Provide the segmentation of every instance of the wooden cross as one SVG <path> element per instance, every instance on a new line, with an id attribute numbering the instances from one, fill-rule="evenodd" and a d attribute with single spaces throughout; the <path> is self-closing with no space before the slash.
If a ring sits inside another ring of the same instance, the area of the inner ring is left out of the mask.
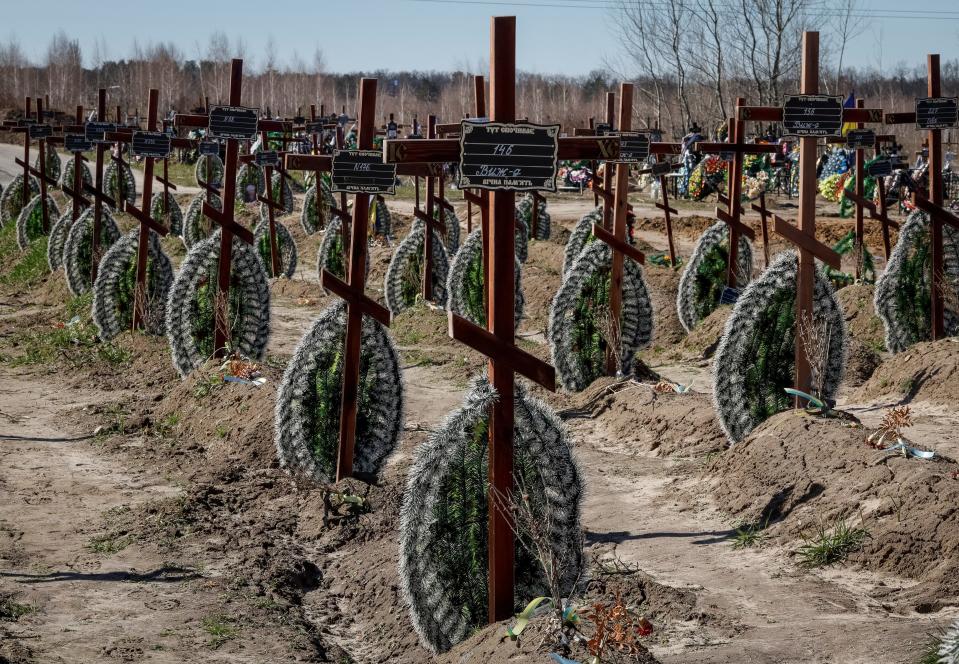
<path id="1" fill-rule="evenodd" d="M 816 136 L 801 136 L 800 140 L 800 183 L 798 228 L 775 214 L 773 231 L 797 247 L 799 255 L 796 307 L 796 330 L 805 321 L 813 319 L 814 312 L 813 305 L 816 272 L 815 261 L 816 257 L 838 271 L 841 267 L 841 258 L 838 253 L 816 239 L 816 197 L 818 189 L 816 170 L 817 140 Z M 819 32 L 803 32 L 802 48 L 801 95 L 817 95 L 819 87 Z M 807 352 L 797 333 L 795 347 L 795 388 L 811 394 L 811 370 Z M 739 121 L 782 122 L 784 115 L 782 107 L 748 107 L 737 103 L 737 117 Z M 876 122 L 875 118 L 883 115 L 879 109 L 842 109 L 842 122 Z M 795 403 L 797 408 L 803 405 L 797 396 Z"/>
<path id="2" fill-rule="evenodd" d="M 435 178 L 427 176 L 426 181 L 426 212 L 420 210 L 418 177 L 416 187 L 416 197 L 414 211 L 414 218 L 423 221 L 425 228 L 423 250 L 423 272 L 421 286 L 422 297 L 424 301 L 433 301 L 433 286 L 432 282 L 433 266 L 433 230 L 437 230 L 442 234 L 446 233 L 445 216 L 441 207 L 438 215 L 434 218 L 435 206 L 437 201 L 442 199 L 434 194 Z M 437 121 L 436 116 L 431 114 L 428 118 L 427 131 L 428 139 L 437 139 Z"/>
<path id="3" fill-rule="evenodd" d="M 165 226 L 151 217 L 152 186 L 154 175 L 154 157 L 147 155 L 144 159 L 144 171 L 141 204 L 139 208 L 125 200 L 122 202 L 124 210 L 139 222 L 139 227 L 136 268 L 136 280 L 132 326 L 132 330 L 146 328 L 145 318 L 147 310 L 147 287 L 146 282 L 150 232 L 155 232 L 161 236 L 166 236 L 169 231 Z M 159 89 L 149 89 L 148 112 L 146 131 L 150 132 L 155 131 L 157 125 Z"/>
<path id="4" fill-rule="evenodd" d="M 670 267 L 675 268 L 677 264 L 677 259 L 675 249 L 671 215 L 678 214 L 678 210 L 670 206 L 668 192 L 668 184 L 666 178 L 666 174 L 671 170 L 674 165 L 668 162 L 660 162 L 653 166 L 637 171 L 638 175 L 650 174 L 658 178 L 661 192 L 661 201 L 655 203 L 655 207 L 663 211 L 667 234 L 668 250 L 670 262 Z"/>
<path id="5" fill-rule="evenodd" d="M 752 228 L 741 222 L 743 210 L 741 203 L 742 193 L 742 175 L 744 154 L 774 153 L 778 149 L 777 145 L 757 143 L 745 144 L 745 118 L 735 117 L 728 120 L 728 143 L 697 142 L 693 149 L 706 153 L 723 152 L 732 154 L 732 162 L 729 172 L 728 197 L 720 197 L 720 202 L 726 201 L 727 210 L 717 207 L 715 213 L 717 218 L 728 225 L 727 287 L 735 289 L 740 285 L 737 273 L 740 235 L 744 235 L 751 240 L 755 240 L 755 233 Z M 745 104 L 745 98 L 737 98 L 737 107 Z"/>
<path id="6" fill-rule="evenodd" d="M 884 179 L 880 176 L 875 178 L 879 201 L 878 205 L 858 191 L 845 193 L 846 197 L 854 202 L 858 209 L 868 210 L 871 219 L 880 221 L 881 225 L 884 247 L 884 254 L 887 262 L 890 257 L 892 249 L 889 228 L 899 229 L 899 224 L 888 216 Z M 859 223 L 857 219 L 857 235 L 859 232 Z"/>
<path id="7" fill-rule="evenodd" d="M 46 137 L 38 138 L 38 147 L 39 169 L 33 168 L 29 161 L 31 137 L 30 133 L 31 123 L 27 123 L 23 126 L 12 129 L 16 132 L 24 132 L 24 157 L 22 161 L 17 158 L 16 163 L 23 167 L 23 175 L 22 204 L 24 208 L 29 202 L 31 189 L 29 185 L 30 174 L 38 176 L 40 189 L 40 200 L 42 220 L 41 225 L 44 234 L 48 234 L 50 225 L 47 203 L 47 183 L 49 182 L 55 185 L 56 181 L 47 174 L 46 153 Z M 36 100 L 36 125 L 43 125 L 43 101 L 39 96 Z M 27 97 L 25 107 L 26 113 L 25 117 L 29 119 L 31 108 L 31 99 Z"/>
<path id="8" fill-rule="evenodd" d="M 232 242 L 234 235 L 251 246 L 254 242 L 253 233 L 235 221 L 236 174 L 238 161 L 239 139 L 228 138 L 226 142 L 226 157 L 224 178 L 223 211 L 218 210 L 208 202 L 203 202 L 202 213 L 221 227 L 220 247 L 218 270 L 214 339 L 214 352 L 216 357 L 224 357 L 227 353 L 230 338 L 229 317 L 229 295 L 232 267 Z M 241 105 L 242 76 L 242 59 L 232 59 L 229 106 L 237 107 Z M 208 127 L 209 119 L 208 115 L 177 115 L 174 122 L 178 126 Z"/>
<path id="9" fill-rule="evenodd" d="M 155 176 L 158 182 L 163 185 L 162 208 L 164 215 L 169 214 L 169 199 L 171 190 L 176 191 L 177 187 L 169 178 L 168 163 L 170 158 L 166 157 L 162 160 L 163 173 L 162 176 Z M 162 130 L 166 133 L 171 121 L 165 118 L 162 122 Z"/>
<path id="10" fill-rule="evenodd" d="M 72 211 L 71 218 L 75 221 L 79 218 L 82 208 L 90 204 L 89 200 L 82 196 L 83 186 L 82 172 L 83 164 L 86 159 L 81 152 L 73 152 L 73 158 L 74 170 L 72 187 L 68 187 L 64 182 L 61 188 L 64 193 L 71 197 L 72 203 Z M 65 144 L 65 133 L 73 133 L 84 134 L 83 105 L 77 105 L 74 125 L 63 126 L 64 136 L 56 140 Z"/>
<path id="11" fill-rule="evenodd" d="M 280 181 L 280 202 L 274 201 L 272 180 L 273 168 L 272 164 L 265 164 L 264 169 L 266 196 L 259 196 L 258 200 L 267 207 L 268 217 L 268 232 L 271 261 L 271 275 L 275 277 L 280 275 L 282 271 L 281 259 L 277 240 L 275 216 L 276 211 L 284 207 L 282 186 L 283 182 L 282 175 Z M 266 131 L 261 133 L 264 146 L 268 147 Z M 282 159 L 282 154 L 277 155 Z M 282 174 L 284 169 L 279 169 Z"/>
<path id="12" fill-rule="evenodd" d="M 945 326 L 943 280 L 944 273 L 943 224 L 954 225 L 955 216 L 943 207 L 944 189 L 942 174 L 942 162 L 943 158 L 941 129 L 929 129 L 927 139 L 929 155 L 928 167 L 929 189 L 927 198 L 918 192 L 913 193 L 915 206 L 930 215 L 930 225 L 932 250 L 931 271 L 931 327 L 932 339 L 937 340 L 945 337 Z M 927 59 L 927 96 L 933 98 L 942 96 L 939 54 L 928 54 Z M 885 124 L 914 124 L 917 120 L 917 112 L 885 114 Z"/>
<path id="13" fill-rule="evenodd" d="M 23 185 L 21 199 L 22 207 L 26 207 L 30 200 L 30 188 L 29 184 L 30 172 L 30 143 L 29 128 L 32 111 L 32 98 L 26 96 L 25 101 L 25 107 L 24 120 L 21 126 L 15 127 L 11 131 L 16 133 L 21 131 L 24 135 L 24 155 L 21 163 L 23 167 Z"/>
<path id="14" fill-rule="evenodd" d="M 514 374 L 518 373 L 550 390 L 555 390 L 555 372 L 553 367 L 517 347 L 514 338 L 515 192 L 511 190 L 490 191 L 490 221 L 488 230 L 489 254 L 486 270 L 489 293 L 487 324 L 486 329 L 449 312 L 449 330 L 451 337 L 477 350 L 489 358 L 488 379 L 500 398 L 491 406 L 489 425 L 489 621 L 496 621 L 512 616 L 514 604 L 514 538 L 510 514 L 497 497 L 511 495 L 513 479 Z M 491 22 L 490 121 L 506 123 L 515 122 L 515 17 L 494 17 Z M 453 162 L 460 159 L 459 139 L 405 139 L 384 141 L 384 158 L 387 163 Z M 614 137 L 558 138 L 558 159 L 611 159 L 618 155 L 619 141 Z"/>
<path id="15" fill-rule="evenodd" d="M 346 335 L 344 345 L 344 363 L 340 425 L 340 433 L 336 475 L 337 481 L 352 475 L 356 429 L 363 314 L 369 315 L 383 325 L 389 327 L 391 314 L 386 308 L 365 295 L 367 232 L 370 195 L 358 192 L 354 197 L 353 220 L 351 227 L 350 257 L 346 283 L 324 269 L 321 276 L 321 285 L 345 301 L 347 314 Z M 377 79 L 363 78 L 360 83 L 357 142 L 358 150 L 370 150 L 373 146 Z"/>
<path id="16" fill-rule="evenodd" d="M 103 203 L 116 208 L 116 202 L 104 192 L 104 152 L 108 149 L 107 144 L 99 141 L 96 145 L 96 158 L 94 180 L 94 186 L 84 185 L 84 190 L 93 196 L 94 202 L 93 229 L 91 243 L 91 283 L 95 283 L 99 264 L 102 229 Z M 100 88 L 98 92 L 97 121 L 106 122 L 106 89 Z"/>
<path id="17" fill-rule="evenodd" d="M 765 191 L 761 191 L 759 195 L 759 203 L 751 203 L 752 210 L 758 212 L 760 216 L 761 229 L 763 245 L 764 259 L 764 268 L 768 268 L 770 261 L 770 251 L 768 225 L 769 219 L 773 216 L 766 206 L 766 202 Z"/>

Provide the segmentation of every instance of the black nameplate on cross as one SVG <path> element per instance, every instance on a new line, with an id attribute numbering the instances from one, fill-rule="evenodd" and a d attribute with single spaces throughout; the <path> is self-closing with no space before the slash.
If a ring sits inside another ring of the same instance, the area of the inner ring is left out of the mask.
<path id="1" fill-rule="evenodd" d="M 221 139 L 252 140 L 256 138 L 258 121 L 258 109 L 236 106 L 215 106 L 210 109 L 209 118 L 209 136 Z"/>
<path id="2" fill-rule="evenodd" d="M 162 159 L 167 158 L 171 151 L 171 137 L 163 132 L 153 131 L 135 131 L 132 137 L 132 151 L 134 155 L 146 158 Z"/>
<path id="3" fill-rule="evenodd" d="M 29 127 L 29 138 L 33 140 L 45 139 L 52 135 L 52 127 L 48 124 L 34 124 Z"/>
<path id="4" fill-rule="evenodd" d="M 785 135 L 813 137 L 826 137 L 840 134 L 843 123 L 843 102 L 842 97 L 829 95 L 803 95 L 787 95 L 784 100 L 782 122 Z"/>
<path id="5" fill-rule="evenodd" d="M 220 150 L 220 144 L 215 141 L 200 141 L 198 148 L 198 152 L 200 156 L 219 156 Z"/>
<path id="6" fill-rule="evenodd" d="M 558 165 L 558 140 L 560 125 L 540 125 L 529 123 L 492 123 L 478 124 L 464 120 L 461 124 L 460 141 L 459 187 L 492 190 L 533 191 L 556 191 L 556 177 Z"/>
<path id="7" fill-rule="evenodd" d="M 955 97 L 930 97 L 916 99 L 916 129 L 939 129 L 955 127 L 959 121 L 959 98 Z"/>
<path id="8" fill-rule="evenodd" d="M 94 144 L 108 144 L 112 142 L 106 138 L 106 134 L 115 132 L 118 129 L 116 123 L 95 121 L 93 122 L 87 122 L 85 126 L 85 138 Z"/>
<path id="9" fill-rule="evenodd" d="M 892 171 L 892 162 L 888 159 L 882 159 L 872 162 L 866 169 L 868 175 L 874 177 L 883 177 L 891 175 Z"/>
<path id="10" fill-rule="evenodd" d="M 384 163 L 382 151 L 374 150 L 334 150 L 331 174 L 331 191 L 339 193 L 395 194 L 396 165 Z"/>
<path id="11" fill-rule="evenodd" d="M 876 144 L 876 135 L 874 130 L 868 129 L 855 129 L 847 132 L 845 146 L 850 149 L 856 149 L 873 148 Z"/>
<path id="12" fill-rule="evenodd" d="M 621 131 L 617 132 L 606 132 L 606 135 L 617 135 L 620 139 L 620 155 L 615 161 L 618 163 L 640 163 L 646 161 L 650 153 L 650 136 L 648 132 L 628 131 Z"/>
<path id="13" fill-rule="evenodd" d="M 278 166 L 280 162 L 278 152 L 276 151 L 264 151 L 256 154 L 255 163 L 259 166 L 263 167 L 267 166 L 274 167 Z"/>

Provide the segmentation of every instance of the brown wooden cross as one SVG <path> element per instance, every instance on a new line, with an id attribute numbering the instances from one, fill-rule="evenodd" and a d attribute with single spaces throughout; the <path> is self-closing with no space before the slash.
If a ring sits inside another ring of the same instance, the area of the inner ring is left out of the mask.
<path id="1" fill-rule="evenodd" d="M 30 188 L 29 184 L 30 172 L 30 142 L 29 127 L 31 123 L 32 107 L 32 97 L 25 97 L 25 108 L 24 119 L 20 125 L 12 128 L 11 131 L 15 133 L 23 133 L 24 137 L 24 152 L 22 162 L 18 162 L 23 166 L 23 186 L 21 199 L 22 207 L 26 207 L 30 200 Z"/>
<path id="2" fill-rule="evenodd" d="M 95 283 L 99 264 L 102 229 L 103 203 L 115 209 L 116 203 L 104 190 L 104 154 L 109 148 L 107 143 L 99 142 L 95 145 L 96 155 L 94 182 L 93 186 L 84 185 L 84 191 L 92 195 L 94 199 L 93 230 L 91 241 L 91 283 Z M 100 88 L 98 92 L 97 121 L 106 122 L 106 89 Z"/>
<path id="3" fill-rule="evenodd" d="M 229 296 L 232 268 L 232 243 L 234 235 L 251 246 L 254 242 L 253 233 L 235 221 L 236 174 L 238 161 L 239 139 L 229 137 L 226 141 L 226 156 L 224 178 L 223 209 L 219 210 L 207 202 L 203 203 L 202 213 L 221 227 L 220 248 L 219 255 L 214 337 L 214 352 L 216 357 L 223 357 L 227 354 L 230 341 L 229 314 Z M 241 103 L 243 59 L 233 59 L 231 65 L 231 78 L 229 103 L 231 107 L 239 107 Z M 211 121 L 208 115 L 176 115 L 175 126 L 207 127 Z"/>
<path id="4" fill-rule="evenodd" d="M 555 372 L 553 367 L 517 347 L 514 338 L 515 192 L 511 190 L 495 190 L 490 193 L 489 256 L 486 271 L 490 293 L 486 329 L 449 312 L 449 329 L 451 337 L 474 348 L 489 358 L 489 381 L 500 397 L 490 409 L 489 436 L 489 621 L 510 617 L 514 604 L 514 538 L 510 515 L 497 497 L 512 494 L 513 478 L 514 375 L 518 373 L 550 390 L 555 390 Z M 515 123 L 515 17 L 494 17 L 491 22 L 490 121 L 504 123 Z M 454 162 L 460 158 L 460 141 L 456 139 L 385 140 L 383 157 L 387 163 Z M 558 159 L 611 159 L 618 155 L 619 141 L 614 137 L 558 138 Z"/>
<path id="5" fill-rule="evenodd" d="M 728 143 L 697 142 L 694 149 L 706 153 L 731 153 L 732 158 L 728 179 L 728 196 L 719 198 L 721 203 L 726 202 L 727 210 L 717 207 L 715 213 L 717 218 L 728 225 L 727 287 L 736 288 L 740 286 L 738 276 L 738 256 L 740 236 L 743 235 L 754 241 L 755 233 L 752 228 L 741 221 L 744 210 L 741 203 L 742 195 L 742 177 L 744 154 L 775 153 L 778 149 L 777 145 L 759 143 L 745 144 L 745 118 L 737 117 L 728 119 Z M 737 98 L 737 107 L 745 104 L 745 98 Z"/>
<path id="6" fill-rule="evenodd" d="M 765 191 L 761 191 L 759 195 L 759 203 L 751 203 L 751 209 L 759 213 L 760 217 L 761 230 L 764 256 L 764 268 L 768 268 L 770 261 L 770 253 L 768 223 L 773 214 L 766 208 L 766 200 Z"/>
<path id="7" fill-rule="evenodd" d="M 931 331 L 933 341 L 945 337 L 944 295 L 942 282 L 944 270 L 943 224 L 953 225 L 954 216 L 943 207 L 944 193 L 944 185 L 942 175 L 942 129 L 928 129 L 927 141 L 929 154 L 928 169 L 929 186 L 928 197 L 923 196 L 920 192 L 914 192 L 914 202 L 917 207 L 930 215 L 930 225 L 932 250 L 931 271 Z M 932 98 L 941 97 L 942 93 L 941 87 L 940 54 L 928 54 L 927 59 L 927 96 Z M 916 111 L 904 113 L 886 113 L 885 124 L 914 124 L 918 121 Z"/>
<path id="8" fill-rule="evenodd" d="M 163 185 L 162 209 L 164 216 L 170 212 L 169 203 L 170 191 L 177 191 L 177 186 L 169 178 L 169 158 L 165 157 L 162 161 L 162 167 L 163 171 L 162 176 L 155 176 L 158 182 Z M 162 119 L 162 129 L 165 134 L 172 121 L 167 119 Z"/>
<path id="9" fill-rule="evenodd" d="M 672 215 L 678 215 L 678 210 L 670 206 L 668 191 L 667 174 L 675 165 L 665 161 L 637 171 L 638 175 L 649 174 L 659 179 L 661 201 L 655 203 L 655 207 L 663 211 L 667 235 L 668 248 L 670 267 L 675 268 L 677 264 L 677 258 L 675 249 L 672 222 Z"/>
<path id="10" fill-rule="evenodd" d="M 841 266 L 841 258 L 838 253 L 816 239 L 816 197 L 818 189 L 816 170 L 817 140 L 816 136 L 801 136 L 800 140 L 800 183 L 798 228 L 778 216 L 774 216 L 774 231 L 797 247 L 799 255 L 796 307 L 796 329 L 804 321 L 814 319 L 813 300 L 816 273 L 815 258 L 838 270 Z M 819 32 L 803 32 L 802 49 L 801 95 L 817 95 L 819 87 Z M 811 394 L 811 370 L 807 352 L 797 333 L 795 347 L 795 388 Z M 783 120 L 783 107 L 750 107 L 737 104 L 737 118 L 742 121 L 775 122 Z M 842 109 L 842 122 L 874 122 L 876 117 L 881 117 L 882 111 L 875 109 Z M 801 400 L 797 396 L 795 406 L 802 407 Z"/>
<path id="11" fill-rule="evenodd" d="M 46 137 L 38 138 L 38 149 L 39 169 L 33 168 L 29 160 L 31 138 L 30 129 L 34 126 L 43 124 L 43 99 L 37 97 L 36 102 L 36 116 L 35 123 L 26 122 L 23 127 L 16 127 L 12 131 L 24 133 L 24 159 L 15 162 L 23 167 L 23 177 L 22 202 L 24 207 L 29 203 L 31 189 L 29 185 L 30 175 L 35 174 L 39 180 L 41 213 L 42 217 L 41 226 L 44 234 L 48 234 L 50 226 L 47 202 L 47 182 L 56 185 L 56 181 L 47 174 L 46 153 Z M 26 97 L 25 112 L 25 118 L 29 119 L 31 108 L 31 99 Z"/>
<path id="12" fill-rule="evenodd" d="M 344 345 L 344 363 L 339 442 L 336 476 L 337 481 L 352 475 L 356 430 L 363 314 L 369 315 L 386 327 L 390 325 L 390 312 L 365 294 L 367 235 L 369 204 L 369 194 L 358 192 L 354 198 L 353 219 L 351 226 L 350 257 L 346 283 L 324 269 L 321 276 L 321 285 L 345 301 L 347 314 L 346 335 Z M 373 146 L 377 80 L 372 78 L 363 78 L 360 82 L 357 137 L 357 147 L 361 150 L 370 150 Z"/>

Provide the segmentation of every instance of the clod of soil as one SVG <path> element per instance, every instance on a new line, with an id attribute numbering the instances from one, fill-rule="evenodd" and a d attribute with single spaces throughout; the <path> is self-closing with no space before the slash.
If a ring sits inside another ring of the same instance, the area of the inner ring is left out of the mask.
<path id="1" fill-rule="evenodd" d="M 885 350 L 884 341 L 885 333 L 883 324 L 876 314 L 873 301 L 874 295 L 874 285 L 868 284 L 854 284 L 844 287 L 836 292 L 837 299 L 843 311 L 848 336 L 876 352 Z"/>
<path id="2" fill-rule="evenodd" d="M 913 401 L 928 401 L 932 403 L 954 406 L 959 390 L 959 338 L 954 337 L 932 342 L 921 342 L 884 361 L 876 370 L 871 377 L 853 396 L 863 402 L 891 395 L 906 403 Z"/>

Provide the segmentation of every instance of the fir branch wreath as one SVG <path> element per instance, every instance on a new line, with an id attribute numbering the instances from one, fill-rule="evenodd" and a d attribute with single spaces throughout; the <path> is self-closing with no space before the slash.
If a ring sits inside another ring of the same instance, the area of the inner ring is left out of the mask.
<path id="1" fill-rule="evenodd" d="M 199 193 L 191 201 L 184 216 L 182 239 L 185 246 L 189 248 L 211 235 L 217 227 L 216 223 L 204 214 L 202 210 L 203 204 L 207 199 L 207 194 Z M 211 194 L 210 203 L 215 209 L 222 210 L 222 199 L 217 194 Z"/>
<path id="2" fill-rule="evenodd" d="M 461 407 L 455 410 L 416 452 L 403 500 L 400 527 L 400 575 L 404 597 L 409 607 L 412 623 L 423 644 L 435 653 L 445 652 L 487 622 L 488 480 L 488 439 L 489 407 L 498 397 L 484 376 L 474 379 Z M 572 452 L 572 442 L 564 425 L 549 407 L 529 395 L 520 382 L 515 386 L 514 465 L 514 495 L 521 493 L 538 519 L 547 524 L 552 559 L 561 562 L 559 584 L 563 593 L 571 592 L 583 567 L 580 509 L 584 488 L 581 474 Z M 528 533 L 521 531 L 515 542 L 515 598 L 517 611 L 531 598 L 548 593 L 541 565 L 530 552 Z"/>
<path id="3" fill-rule="evenodd" d="M 269 278 L 280 276 L 291 278 L 295 272 L 297 264 L 297 249 L 294 239 L 286 226 L 278 221 L 274 221 L 279 254 L 281 273 L 275 276 L 272 272 L 272 260 L 269 236 L 269 221 L 258 223 L 254 230 L 254 241 L 264 266 L 264 270 Z"/>
<path id="4" fill-rule="evenodd" d="M 123 332 L 131 329 L 135 303 L 137 258 L 140 228 L 134 228 L 111 246 L 102 259 L 93 289 L 92 318 L 101 339 L 110 340 Z M 148 244 L 144 321 L 146 334 L 161 336 L 165 333 L 165 316 L 167 295 L 174 279 L 172 264 L 162 249 L 158 234 L 150 230 Z"/>
<path id="5" fill-rule="evenodd" d="M 63 249 L 63 263 L 70 292 L 75 296 L 80 296 L 92 288 L 91 273 L 94 259 L 98 264 L 110 246 L 120 238 L 121 234 L 115 221 L 105 205 L 101 210 L 100 256 L 93 256 L 93 244 L 94 208 L 88 208 L 70 227 Z"/>
<path id="6" fill-rule="evenodd" d="M 326 308 L 300 341 L 286 369 L 277 394 L 274 423 L 274 438 L 280 464 L 296 476 L 304 476 L 321 483 L 333 482 L 335 478 L 339 444 L 346 310 L 341 300 Z M 360 476 L 375 476 L 396 445 L 402 430 L 403 418 L 403 392 L 399 355 L 386 329 L 374 319 L 364 316 L 362 327 L 356 434 L 353 471 Z"/>
<path id="7" fill-rule="evenodd" d="M 423 253 L 425 226 L 423 220 L 414 220 L 409 234 L 399 245 L 394 253 L 385 275 L 384 288 L 384 295 L 386 306 L 394 315 L 400 313 L 414 304 L 422 292 L 423 268 Z M 433 301 L 441 306 L 445 305 L 447 297 L 446 284 L 449 268 L 449 262 L 440 236 L 437 231 L 431 229 L 433 258 L 432 263 L 432 285 Z"/>
<path id="8" fill-rule="evenodd" d="M 747 286 L 738 299 L 725 327 L 714 360 L 714 399 L 718 419 L 731 443 L 741 442 L 758 424 L 776 413 L 791 408 L 793 398 L 783 390 L 794 386 L 796 323 L 796 288 L 798 260 L 795 251 L 787 251 L 778 255 L 764 272 Z M 819 386 L 814 395 L 825 401 L 833 399 L 843 377 L 846 343 L 844 316 L 829 280 L 821 268 L 817 268 L 814 291 L 813 324 L 817 329 L 823 329 L 822 348 L 809 350 L 811 356 L 818 353 L 823 375 L 814 370 L 813 383 Z"/>
<path id="9" fill-rule="evenodd" d="M 179 237 L 183 235 L 183 214 L 173 194 L 168 192 L 166 195 L 168 212 L 164 213 L 164 194 L 160 192 L 152 194 L 151 203 L 150 216 L 166 227 L 172 235 Z"/>
<path id="10" fill-rule="evenodd" d="M 22 250 L 26 250 L 33 240 L 45 235 L 42 220 L 43 209 L 41 196 L 37 194 L 20 212 L 16 223 L 18 247 Z M 46 200 L 48 219 L 59 219 L 61 212 L 53 197 L 48 194 Z"/>
<path id="11" fill-rule="evenodd" d="M 877 280 L 874 297 L 875 310 L 885 326 L 886 348 L 893 353 L 898 353 L 918 342 L 931 339 L 931 243 L 930 220 L 927 214 L 918 210 L 911 213 L 902 226 L 885 271 Z M 953 290 L 959 289 L 959 231 L 943 224 L 943 277 Z M 959 312 L 954 309 L 955 304 L 945 301 L 944 320 L 947 337 L 959 334 Z"/>
<path id="12" fill-rule="evenodd" d="M 292 212 L 294 208 L 294 199 L 291 187 L 287 178 L 283 177 L 278 171 L 274 171 L 271 177 L 271 185 L 273 197 L 273 202 L 283 206 L 274 211 L 274 214 L 284 215 Z M 259 217 L 261 222 L 268 221 L 268 208 L 260 201 L 259 208 Z"/>
<path id="13" fill-rule="evenodd" d="M 33 167 L 36 170 L 41 171 L 54 180 L 59 180 L 61 176 L 62 165 L 61 160 L 55 149 L 48 145 L 45 150 L 46 163 L 46 168 L 41 168 L 39 150 L 34 158 Z"/>
<path id="14" fill-rule="evenodd" d="M 75 159 L 68 159 L 63 169 L 63 173 L 60 179 L 61 187 L 65 186 L 72 189 L 74 184 Z M 81 186 L 85 185 L 92 186 L 93 182 L 91 172 L 85 161 L 80 161 L 81 167 L 80 171 L 82 184 Z"/>
<path id="15" fill-rule="evenodd" d="M 194 169 L 194 177 L 198 186 L 202 186 L 200 182 L 205 182 L 212 187 L 221 188 L 225 171 L 223 162 L 219 155 L 201 155 L 196 162 Z M 209 177 L 207 177 L 207 171 L 209 163 Z"/>
<path id="16" fill-rule="evenodd" d="M 551 229 L 551 218 L 547 210 L 547 205 L 544 198 L 537 207 L 537 214 L 538 222 L 536 226 L 536 240 L 549 240 Z M 528 232 L 527 237 L 532 239 L 532 214 L 533 198 L 531 194 L 525 194 L 516 204 L 516 209 L 517 217 L 522 220 Z"/>
<path id="17" fill-rule="evenodd" d="M 301 212 L 300 221 L 302 228 L 308 236 L 322 229 L 319 226 L 319 215 L 317 214 L 316 193 L 315 185 L 309 188 L 305 195 L 304 204 Z M 325 179 L 321 178 L 322 215 L 327 224 L 331 223 L 332 214 L 330 208 L 335 207 L 336 202 L 330 191 L 329 185 Z"/>
<path id="18" fill-rule="evenodd" d="M 50 271 L 53 272 L 63 267 L 64 260 L 63 256 L 65 243 L 69 232 L 74 222 L 72 209 L 69 209 L 62 214 L 52 226 L 48 237 L 47 252 L 47 261 Z M 81 215 L 87 213 L 86 209 Z"/>
<path id="19" fill-rule="evenodd" d="M 726 286 L 728 263 L 729 234 L 728 227 L 724 222 L 717 221 L 701 235 L 682 273 L 678 289 L 676 303 L 679 320 L 687 332 L 691 332 L 700 322 L 719 306 L 720 298 Z M 737 275 L 740 281 L 750 278 L 753 268 L 752 246 L 746 237 L 740 236 L 739 242 Z"/>
<path id="20" fill-rule="evenodd" d="M 255 164 L 251 163 L 247 163 L 241 165 L 237 171 L 235 195 L 237 204 L 246 204 L 246 187 L 252 183 L 255 187 L 255 194 L 257 197 L 264 194 L 265 190 L 265 176 L 263 170 Z"/>
<path id="21" fill-rule="evenodd" d="M 571 233 L 564 250 L 563 273 L 566 273 L 578 257 L 584 247 L 593 240 L 592 227 L 594 223 L 601 223 L 603 215 L 603 207 L 599 206 L 582 216 L 575 226 Z"/>
<path id="22" fill-rule="evenodd" d="M 624 260 L 621 319 L 614 327 L 609 320 L 609 294 L 612 251 L 605 242 L 593 242 L 588 244 L 566 274 L 552 304 L 548 331 L 552 357 L 558 379 L 567 391 L 581 391 L 597 378 L 606 374 L 606 349 L 611 340 L 618 341 L 617 364 L 621 374 L 628 375 L 633 371 L 635 353 L 652 342 L 654 324 L 652 304 L 641 266 L 633 260 Z"/>
<path id="23" fill-rule="evenodd" d="M 137 195 L 136 185 L 132 169 L 127 161 L 122 162 L 122 168 L 118 161 L 111 159 L 104 171 L 104 187 L 106 192 L 116 203 L 122 209 L 121 201 L 125 200 L 131 204 L 135 204 Z"/>
<path id="24" fill-rule="evenodd" d="M 23 181 L 23 174 L 18 174 L 10 183 L 0 196 L 0 228 L 8 223 L 16 221 L 23 207 L 22 197 Z M 29 179 L 30 195 L 31 199 L 39 194 L 40 190 L 39 183 L 32 175 Z"/>
<path id="25" fill-rule="evenodd" d="M 199 242 L 191 248 L 183 262 L 170 290 L 166 307 L 166 332 L 170 345 L 173 365 L 181 376 L 186 376 L 214 354 L 214 320 L 216 307 L 219 254 L 221 230 L 217 229 L 211 236 Z M 262 359 L 270 333 L 270 297 L 269 284 L 261 259 L 253 246 L 233 238 L 230 298 L 228 309 L 230 335 L 228 351 L 256 360 Z"/>
<path id="26" fill-rule="evenodd" d="M 487 322 L 484 299 L 484 286 L 485 278 L 483 260 L 482 229 L 478 228 L 469 234 L 451 263 L 447 285 L 448 298 L 447 303 L 448 310 L 485 328 Z M 522 264 L 517 259 L 514 271 L 515 294 L 514 307 L 514 327 L 518 328 L 523 315 L 525 300 L 521 280 Z"/>

